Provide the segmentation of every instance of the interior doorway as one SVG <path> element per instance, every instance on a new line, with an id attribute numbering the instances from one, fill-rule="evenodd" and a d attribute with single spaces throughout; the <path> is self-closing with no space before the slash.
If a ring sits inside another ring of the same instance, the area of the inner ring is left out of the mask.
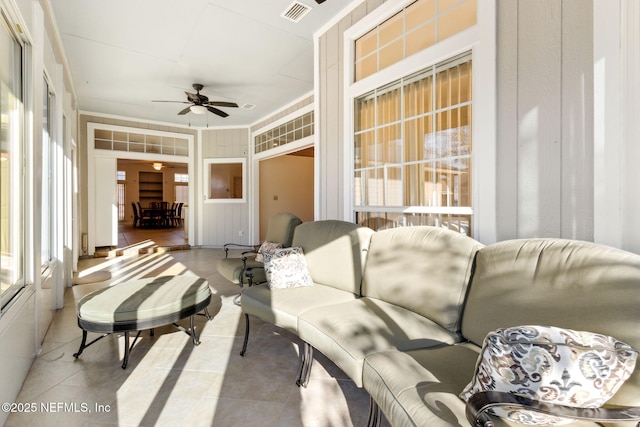
<path id="1" fill-rule="evenodd" d="M 259 233 L 260 241 L 264 240 L 268 226 L 269 219 L 275 214 L 281 212 L 289 212 L 297 216 L 303 221 L 312 221 L 314 217 L 314 148 L 310 147 L 298 151 L 260 161 L 259 166 Z"/>
<path id="2" fill-rule="evenodd" d="M 187 163 L 171 162 L 156 160 L 145 160 L 123 159 L 119 158 L 117 162 L 118 192 L 118 210 L 119 214 L 118 229 L 118 247 L 122 248 L 150 240 L 159 246 L 182 246 L 188 244 L 188 236 L 184 233 L 185 215 L 185 209 L 179 209 L 181 202 L 184 207 L 188 202 L 189 171 Z M 154 205 L 164 202 L 169 210 L 165 212 L 166 219 L 155 223 L 140 220 L 141 213 L 134 211 L 134 205 L 144 211 L 151 209 Z"/>
<path id="3" fill-rule="evenodd" d="M 119 218 L 128 219 L 126 215 L 133 215 L 130 203 L 123 206 L 122 216 L 118 213 L 117 174 L 117 159 L 128 159 L 143 162 L 149 170 L 164 170 L 173 163 L 186 164 L 189 206 L 184 215 L 184 228 L 188 233 L 188 244 L 198 244 L 196 227 L 192 226 L 194 214 L 199 208 L 199 204 L 195 197 L 194 185 L 195 155 L 193 148 L 195 143 L 195 136 L 187 133 L 179 133 L 87 122 L 87 164 L 86 183 L 87 193 L 86 234 L 86 246 L 83 242 L 83 253 L 90 256 L 94 255 L 96 248 L 114 248 L 118 246 L 118 234 Z M 132 184 L 135 188 L 139 183 L 139 178 L 134 177 L 124 180 L 127 185 Z M 163 173 L 163 190 L 162 198 L 166 197 L 164 191 L 173 181 L 166 180 Z M 138 193 L 134 198 L 140 198 Z"/>

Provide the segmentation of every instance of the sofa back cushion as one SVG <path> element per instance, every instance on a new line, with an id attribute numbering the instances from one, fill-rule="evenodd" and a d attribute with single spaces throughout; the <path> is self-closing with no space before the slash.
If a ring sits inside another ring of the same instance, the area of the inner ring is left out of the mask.
<path id="1" fill-rule="evenodd" d="M 306 258 L 308 270 L 314 282 L 350 292 L 360 295 L 360 289 L 362 273 L 368 250 L 371 236 L 374 232 L 370 229 L 353 223 L 335 220 L 306 222 L 296 227 L 293 238 L 292 246 L 302 248 Z"/>
<path id="2" fill-rule="evenodd" d="M 272 216 L 269 221 L 267 232 L 265 238 L 265 242 L 271 242 L 280 243 L 284 247 L 290 247 L 295 229 L 302 221 L 296 216 L 290 213 L 282 212 Z"/>
<path id="3" fill-rule="evenodd" d="M 376 232 L 372 237 L 363 280 L 362 295 L 383 300 L 392 304 L 405 308 L 428 318 L 454 333 L 459 332 L 461 312 L 466 290 L 470 279 L 475 254 L 482 245 L 470 237 L 444 228 L 425 226 L 414 226 L 389 229 Z"/>
<path id="4" fill-rule="evenodd" d="M 477 253 L 475 270 L 463 313 L 462 326 L 463 336 L 478 345 L 482 345 L 484 337 L 492 330 L 521 325 L 545 325 L 597 333 L 614 337 L 640 350 L 640 256 L 614 248 L 587 242 L 558 239 L 527 239 L 505 241 L 484 247 Z M 615 403 L 636 406 L 640 405 L 640 372 L 637 366 L 635 372 L 613 399 L 619 399 Z"/>

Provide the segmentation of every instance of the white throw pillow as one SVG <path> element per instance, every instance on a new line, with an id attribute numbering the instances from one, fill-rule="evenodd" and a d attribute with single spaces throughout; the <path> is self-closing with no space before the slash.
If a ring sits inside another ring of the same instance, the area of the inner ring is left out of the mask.
<path id="1" fill-rule="evenodd" d="M 256 261 L 260 262 L 264 262 L 264 254 L 267 253 L 271 253 L 275 250 L 283 247 L 281 243 L 264 241 L 261 245 L 257 252 L 257 254 L 255 258 Z"/>
<path id="2" fill-rule="evenodd" d="M 628 345 L 608 336 L 599 334 L 545 326 L 518 326 L 490 332 L 485 339 L 472 381 L 459 396 L 466 401 L 477 391 L 496 391 L 507 392 L 543 402 L 575 407 L 588 408 L 600 407 L 613 396 L 634 371 L 638 352 Z M 570 423 L 575 420 L 550 416 L 514 407 L 496 407 L 487 412 L 514 421 L 529 425 Z"/>
<path id="3" fill-rule="evenodd" d="M 270 289 L 282 289 L 303 286 L 312 286 L 313 282 L 308 270 L 306 260 L 302 248 L 298 247 L 276 249 L 270 253 L 264 253 L 265 269 L 268 285 Z"/>

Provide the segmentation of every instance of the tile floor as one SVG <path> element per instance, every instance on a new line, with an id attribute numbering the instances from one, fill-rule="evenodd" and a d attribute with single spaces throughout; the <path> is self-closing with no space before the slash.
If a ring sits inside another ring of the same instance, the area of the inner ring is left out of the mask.
<path id="1" fill-rule="evenodd" d="M 118 247 L 121 248 L 136 244 L 144 240 L 152 240 L 157 246 L 179 246 L 188 244 L 188 240 L 184 236 L 184 227 L 160 228 L 156 229 L 152 228 L 135 228 L 129 223 L 119 223 L 118 228 Z"/>
<path id="2" fill-rule="evenodd" d="M 225 280 L 216 272 L 216 260 L 225 255 L 221 249 L 192 249 L 188 250 L 81 260 L 79 264 L 83 274 L 104 270 L 112 272 L 110 281 L 73 286 L 65 291 L 65 308 L 56 312 L 39 357 L 35 360 L 16 402 L 37 403 L 37 413 L 10 414 L 5 426 L 216 426 L 316 426 L 320 427 L 365 426 L 368 414 L 368 394 L 357 387 L 334 365 L 317 352 L 308 389 L 295 386 L 301 344 L 295 336 L 252 318 L 249 346 L 245 357 L 239 356 L 245 326 L 241 309 L 232 301 L 241 289 Z M 94 290 L 135 278 L 165 274 L 195 274 L 209 280 L 213 295 L 209 310 L 214 317 L 210 322 L 201 317 L 195 322 L 202 342 L 197 347 L 192 344 L 188 335 L 171 326 L 156 329 L 155 338 L 145 332 L 133 349 L 127 370 L 120 368 L 124 337 L 113 334 L 86 349 L 78 360 L 73 357 L 80 343 L 81 331 L 76 323 L 75 300 Z M 41 410 L 43 401 L 50 411 Z"/>

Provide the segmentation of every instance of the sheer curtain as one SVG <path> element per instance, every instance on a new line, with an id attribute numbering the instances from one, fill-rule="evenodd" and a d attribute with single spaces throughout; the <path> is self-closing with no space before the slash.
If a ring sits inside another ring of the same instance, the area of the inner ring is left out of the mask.
<path id="1" fill-rule="evenodd" d="M 359 222 L 366 223 L 376 217 L 375 224 L 415 225 L 422 224 L 445 226 L 470 234 L 471 190 L 471 178 L 472 72 L 471 55 L 467 53 L 359 97 L 355 102 L 354 165 L 354 206 Z"/>

